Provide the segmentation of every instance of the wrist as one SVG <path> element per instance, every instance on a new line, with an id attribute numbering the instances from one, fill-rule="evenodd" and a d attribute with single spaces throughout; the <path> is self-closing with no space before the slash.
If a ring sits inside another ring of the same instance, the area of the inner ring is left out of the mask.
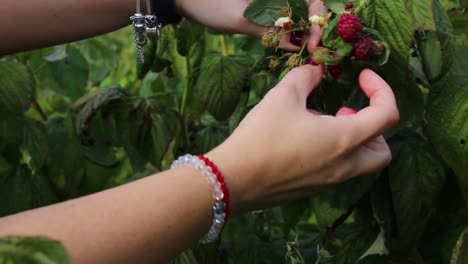
<path id="1" fill-rule="evenodd" d="M 205 156 L 214 162 L 222 173 L 230 192 L 232 216 L 243 213 L 253 209 L 253 204 L 256 199 L 256 184 L 255 180 L 261 175 L 257 171 L 257 164 L 254 158 L 241 153 L 243 152 L 226 142 L 206 154 Z"/>

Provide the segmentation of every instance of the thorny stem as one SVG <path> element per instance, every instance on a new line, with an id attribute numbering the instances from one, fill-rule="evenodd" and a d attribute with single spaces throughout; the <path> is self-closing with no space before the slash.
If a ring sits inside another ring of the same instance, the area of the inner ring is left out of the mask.
<path id="1" fill-rule="evenodd" d="M 34 99 L 32 102 L 32 106 L 39 114 L 44 121 L 47 121 L 48 120 L 48 116 L 47 115 L 43 110 L 40 105 L 37 101 L 37 100 Z"/>

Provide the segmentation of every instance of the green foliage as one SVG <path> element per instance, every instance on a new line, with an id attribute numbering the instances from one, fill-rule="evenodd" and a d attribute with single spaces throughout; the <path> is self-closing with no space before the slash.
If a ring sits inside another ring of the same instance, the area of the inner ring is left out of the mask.
<path id="1" fill-rule="evenodd" d="M 50 240 L 46 238 L 37 237 L 33 238 L 18 238 L 13 237 L 7 238 L 0 239 L 0 263 L 13 263 L 36 264 L 72 264 L 71 258 L 65 250 L 63 246 L 57 241 Z"/>
<path id="2" fill-rule="evenodd" d="M 281 64 L 273 70 L 269 67 L 270 59 L 284 58 L 287 54 L 279 50 L 264 51 L 259 40 L 245 36 L 216 34 L 200 25 L 184 19 L 178 26 L 164 26 L 160 40 L 145 47 L 146 64 L 137 66 L 130 28 L 104 36 L 65 45 L 4 57 L 0 61 L 0 217 L 99 191 L 166 169 L 177 156 L 186 153 L 205 153 L 220 144 L 260 100 L 291 68 Z M 443 263 L 456 264 L 467 263 L 468 191 L 468 122 L 468 78 L 466 73 L 468 57 L 467 15 L 463 8 L 468 6 L 467 1 L 416 1 L 355 0 L 355 4 L 366 28 L 364 34 L 384 42 L 388 49 L 378 63 L 344 64 L 353 72 L 336 81 L 327 75 L 316 93 L 309 101 L 309 106 L 330 115 L 344 105 L 358 109 L 367 106 L 365 95 L 358 89 L 357 74 L 364 67 L 374 68 L 390 83 L 396 95 L 402 118 L 400 126 L 386 135 L 392 149 L 394 158 L 388 169 L 332 187 L 313 197 L 268 210 L 248 214 L 231 219 L 219 244 L 193 247 L 182 254 L 172 263 Z M 58 243 L 36 238 L 30 239 L 0 239 L 0 262 L 37 263 L 69 263 L 69 259 Z M 271 27 L 286 7 L 291 9 L 294 22 L 308 21 L 306 2 L 301 0 L 254 0 L 243 15 L 257 24 Z M 323 36 L 323 44 L 350 55 L 352 44 L 336 42 L 337 16 L 333 16 Z M 333 12 L 342 13 L 345 0 L 324 1 Z"/>

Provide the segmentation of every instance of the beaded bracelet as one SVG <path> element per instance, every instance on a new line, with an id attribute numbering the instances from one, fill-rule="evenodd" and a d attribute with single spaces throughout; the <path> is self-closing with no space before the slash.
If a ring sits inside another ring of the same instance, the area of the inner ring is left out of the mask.
<path id="1" fill-rule="evenodd" d="M 202 243 L 210 243 L 216 241 L 220 234 L 229 216 L 230 208 L 229 192 L 223 177 L 215 165 L 207 158 L 203 156 L 193 156 L 188 154 L 180 157 L 171 165 L 171 169 L 183 166 L 191 166 L 200 171 L 207 179 L 212 189 L 215 202 L 213 208 L 213 214 L 214 216 L 211 228 L 202 240 L 199 241 Z"/>

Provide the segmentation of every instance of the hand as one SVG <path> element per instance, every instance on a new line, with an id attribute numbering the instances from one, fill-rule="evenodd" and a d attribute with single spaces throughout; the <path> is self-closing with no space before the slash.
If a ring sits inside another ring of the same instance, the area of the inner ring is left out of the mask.
<path id="1" fill-rule="evenodd" d="M 330 116 L 306 109 L 306 98 L 319 85 L 323 72 L 323 67 L 306 65 L 292 70 L 245 118 L 231 136 L 223 144 L 206 155 L 217 163 L 226 176 L 227 183 L 231 190 L 232 204 L 234 211 L 239 212 L 262 208 L 296 198 L 305 197 L 326 186 L 339 183 L 354 177 L 381 169 L 388 165 L 391 159 L 391 153 L 382 135 L 384 131 L 397 123 L 400 118 L 393 93 L 388 84 L 371 70 L 364 70 L 360 76 L 360 86 L 370 100 L 370 106 L 358 112 L 348 108 L 341 109 L 336 116 Z"/>
<path id="2" fill-rule="evenodd" d="M 190 19 L 198 22 L 212 28 L 225 32 L 236 33 L 240 33 L 259 37 L 263 33 L 269 30 L 267 28 L 256 24 L 243 17 L 244 11 L 253 0 L 176 0 L 176 5 L 183 15 Z M 319 26 L 313 26 L 310 31 L 310 36 L 307 43 L 310 53 L 317 47 L 320 42 L 321 36 L 321 30 Z M 324 5 L 322 0 L 313 0 L 309 7 L 309 16 L 327 13 L 327 9 Z M 279 47 L 287 50 L 296 51 L 300 50 L 300 47 L 294 45 L 289 42 L 289 33 L 281 38 Z"/>

